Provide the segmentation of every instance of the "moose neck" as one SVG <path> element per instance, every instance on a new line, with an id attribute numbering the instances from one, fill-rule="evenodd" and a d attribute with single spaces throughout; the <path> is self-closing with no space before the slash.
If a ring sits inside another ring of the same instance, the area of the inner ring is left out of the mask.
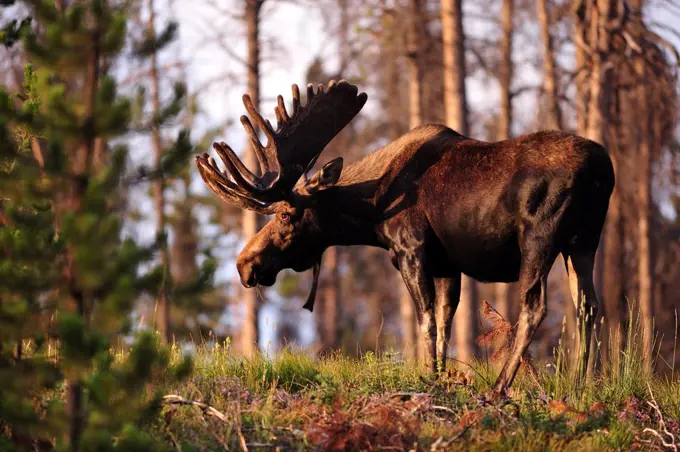
<path id="1" fill-rule="evenodd" d="M 383 247 L 378 240 L 376 231 L 377 227 L 376 220 L 376 209 L 373 196 L 375 192 L 370 183 L 361 183 L 363 184 L 340 185 L 327 189 L 320 193 L 318 208 L 320 227 L 324 237 L 324 243 L 326 247 L 339 245 L 343 246 L 360 245 Z"/>
<path id="2" fill-rule="evenodd" d="M 339 245 L 365 245 L 386 248 L 386 245 L 379 240 L 377 231 L 382 215 L 377 205 L 377 193 L 386 180 L 394 161 L 404 150 L 406 136 L 389 144 L 346 166 L 343 170 L 337 185 L 319 193 L 320 197 L 319 207 L 321 224 L 328 246 Z"/>

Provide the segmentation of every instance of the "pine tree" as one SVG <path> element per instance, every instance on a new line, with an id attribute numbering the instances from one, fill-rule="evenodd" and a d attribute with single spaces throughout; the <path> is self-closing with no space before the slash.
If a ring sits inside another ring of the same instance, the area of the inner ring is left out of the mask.
<path id="1" fill-rule="evenodd" d="M 126 21 L 129 4 L 111 4 L 102 0 L 75 2 L 67 7 L 34 0 L 25 2 L 42 33 L 33 33 L 29 27 L 15 27 L 14 40 L 20 39 L 28 58 L 23 91 L 11 94 L 0 89 L 0 253 L 0 446 L 28 448 L 36 441 L 49 442 L 64 450 L 152 450 L 152 439 L 140 430 L 144 423 L 153 421 L 160 406 L 160 394 L 146 394 L 146 384 L 155 378 L 175 378 L 188 374 L 190 359 L 171 366 L 168 350 L 159 345 L 159 337 L 150 332 L 133 333 L 129 314 L 141 293 L 158 294 L 164 270 L 142 265 L 151 262 L 165 242 L 164 236 L 145 246 L 123 236 L 121 204 L 126 188 L 132 183 L 168 176 L 187 166 L 192 147 L 187 130 L 181 132 L 158 166 L 131 171 L 126 168 L 128 149 L 118 143 L 130 131 L 131 101 L 118 93 L 114 78 L 107 73 L 115 59 L 123 54 L 128 36 Z M 180 112 L 186 90 L 177 84 L 171 101 L 145 122 L 145 130 L 161 126 Z M 169 41 L 163 32 L 134 49 L 136 58 L 147 58 L 144 49 L 160 47 Z M 201 289 L 212 279 L 209 264 L 182 290 Z M 117 354 L 124 336 L 136 338 L 131 348 Z M 95 152 L 106 152 L 108 165 L 95 165 Z"/>
<path id="2" fill-rule="evenodd" d="M 49 192 L 41 177 L 41 170 L 31 155 L 30 139 L 24 131 L 19 129 L 12 133 L 0 115 L 0 430 L 18 445 L 29 446 L 31 435 L 47 435 L 53 429 L 45 423 L 37 430 L 39 414 L 33 407 L 33 399 L 38 396 L 41 389 L 54 389 L 61 378 L 59 370 L 50 360 L 47 337 L 47 326 L 51 309 L 46 290 L 56 283 L 58 276 L 54 263 L 63 250 L 63 242 L 58 239 L 54 226 L 54 214 L 50 208 Z M 40 107 L 29 87 L 36 74 L 28 67 L 26 73 L 26 90 L 28 95 L 24 103 L 24 111 L 29 112 Z M 5 107 L 12 99 L 5 93 L 0 92 L 0 100 Z M 12 447 L 0 438 L 0 449 Z"/>

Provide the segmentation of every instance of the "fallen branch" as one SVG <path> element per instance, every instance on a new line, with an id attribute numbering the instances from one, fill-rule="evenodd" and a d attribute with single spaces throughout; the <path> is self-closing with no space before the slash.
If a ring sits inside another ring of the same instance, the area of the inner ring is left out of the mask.
<path id="1" fill-rule="evenodd" d="M 387 395 L 390 398 L 397 398 L 401 400 L 399 401 L 407 401 L 413 399 L 411 398 L 420 397 L 431 396 L 431 394 L 422 392 L 398 392 Z"/>
<path id="2" fill-rule="evenodd" d="M 215 417 L 221 421 L 227 423 L 229 422 L 229 418 L 223 413 L 219 411 L 213 407 L 203 402 L 195 401 L 184 398 L 178 395 L 173 394 L 169 394 L 162 397 L 163 403 L 171 405 L 190 405 L 199 407 L 206 414 Z"/>
<path id="3" fill-rule="evenodd" d="M 432 405 L 431 408 L 436 411 L 441 411 L 455 415 L 459 414 L 457 412 L 457 411 L 447 407 L 438 405 Z"/>
<path id="4" fill-rule="evenodd" d="M 660 432 L 651 428 L 645 428 L 642 432 L 651 434 L 660 440 L 664 448 L 677 452 L 680 444 L 677 444 L 675 437 L 667 428 L 660 409 L 659 406 L 654 397 L 650 384 L 647 383 L 651 399 L 651 401 L 647 401 L 647 403 L 656 413 L 659 419 L 659 428 Z M 665 437 L 670 438 L 670 442 L 667 442 Z"/>
<path id="5" fill-rule="evenodd" d="M 433 443 L 430 450 L 435 451 L 441 449 L 447 449 L 457 440 L 470 430 L 471 427 L 478 422 L 475 422 L 463 428 L 460 432 L 453 436 L 448 440 L 444 441 L 443 437 L 441 436 Z"/>
<path id="6" fill-rule="evenodd" d="M 226 415 L 213 407 L 203 402 L 190 400 L 175 394 L 170 394 L 162 397 L 163 404 L 174 405 L 187 405 L 199 407 L 203 413 L 214 417 L 225 423 L 232 423 Z M 240 424 L 236 423 L 236 432 L 239 439 L 239 445 L 242 452 L 247 452 L 248 450 L 246 440 L 241 431 Z"/>

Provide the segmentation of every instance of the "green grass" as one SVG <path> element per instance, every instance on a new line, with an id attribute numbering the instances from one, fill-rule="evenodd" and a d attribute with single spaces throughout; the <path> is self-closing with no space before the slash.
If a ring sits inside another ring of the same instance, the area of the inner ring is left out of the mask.
<path id="1" fill-rule="evenodd" d="M 424 372 L 420 367 L 397 359 L 398 354 L 369 352 L 356 359 L 338 353 L 316 358 L 302 351 L 284 350 L 271 357 L 263 355 L 246 358 L 233 352 L 228 342 L 210 346 L 203 344 L 194 349 L 194 370 L 190 377 L 179 382 L 160 373 L 148 387 L 148 395 L 171 394 L 203 404 L 166 405 L 145 430 L 173 450 L 189 451 L 236 450 L 442 450 L 633 450 L 638 448 L 662 450 L 661 442 L 645 429 L 661 432 L 658 414 L 650 402 L 658 405 L 667 429 L 680 447 L 680 378 L 672 363 L 659 362 L 658 368 L 668 366 L 664 376 L 650 376 L 644 371 L 639 344 L 639 322 L 632 318 L 627 326 L 623 352 L 608 354 L 619 359 L 603 362 L 590 381 L 582 379 L 577 369 L 584 367 L 577 356 L 572 356 L 575 345 L 563 337 L 550 363 L 537 364 L 536 376 L 521 369 L 506 399 L 495 398 L 490 390 L 500 369 L 488 360 L 465 365 L 450 361 L 445 372 L 437 378 Z M 178 362 L 183 358 L 179 345 L 172 345 L 170 352 L 171 360 Z M 116 360 L 124 359 L 129 350 L 116 348 Z M 45 397 L 65 397 L 60 388 Z"/>
<path id="2" fill-rule="evenodd" d="M 661 443 L 642 431 L 647 427 L 658 429 L 658 418 L 649 405 L 650 388 L 661 409 L 668 428 L 676 434 L 676 442 L 680 442 L 680 383 L 677 379 L 647 378 L 639 365 L 623 360 L 618 373 L 605 369 L 587 384 L 564 367 L 552 373 L 539 373 L 538 379 L 519 374 L 507 400 L 494 399 L 489 391 L 497 370 L 487 363 L 476 363 L 470 368 L 450 369 L 436 380 L 417 367 L 394 359 L 393 355 L 369 353 L 358 359 L 335 354 L 317 360 L 303 353 L 286 350 L 271 358 L 263 356 L 247 359 L 233 354 L 226 344 L 213 347 L 201 346 L 196 353 L 196 368 L 192 378 L 178 386 L 160 384 L 155 390 L 179 395 L 187 399 L 204 402 L 225 415 L 223 421 L 205 414 L 201 409 L 191 406 L 168 406 L 150 431 L 175 448 L 183 450 L 242 450 L 244 445 L 250 450 L 391 450 L 627 450 L 638 447 L 658 447 Z"/>

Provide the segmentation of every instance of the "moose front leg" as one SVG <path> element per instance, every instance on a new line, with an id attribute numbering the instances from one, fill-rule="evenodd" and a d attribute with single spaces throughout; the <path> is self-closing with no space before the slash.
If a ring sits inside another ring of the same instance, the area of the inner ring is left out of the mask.
<path id="1" fill-rule="evenodd" d="M 436 372 L 437 366 L 435 343 L 437 336 L 437 327 L 435 321 L 434 310 L 435 293 L 434 280 L 427 271 L 425 263 L 423 249 L 420 247 L 413 250 L 409 249 L 394 251 L 400 272 L 407 288 L 415 304 L 417 318 L 419 326 L 419 332 L 423 341 L 425 352 L 426 365 L 427 369 Z"/>

